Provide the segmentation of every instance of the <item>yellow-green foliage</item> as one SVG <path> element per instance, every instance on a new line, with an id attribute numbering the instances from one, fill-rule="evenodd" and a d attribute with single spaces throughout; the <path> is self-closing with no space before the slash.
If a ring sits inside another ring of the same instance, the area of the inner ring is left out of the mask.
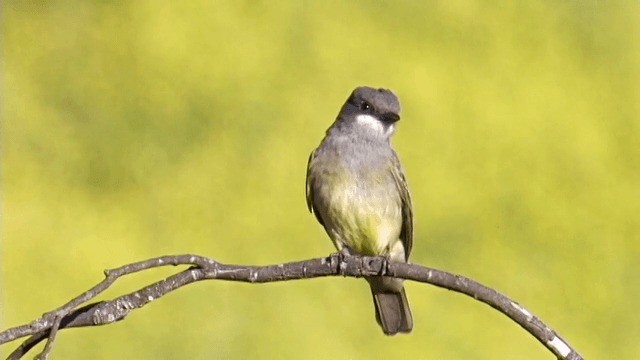
<path id="1" fill-rule="evenodd" d="M 414 200 L 416 233 L 411 261 L 465 274 L 509 294 L 555 328 L 590 359 L 632 359 L 640 352 L 640 317 L 635 314 L 640 293 L 640 45 L 640 7 L 637 1 L 384 2 L 380 1 L 63 1 L 4 1 L 2 12 L 2 222 L 2 328 L 17 325 L 59 305 L 101 279 L 102 269 L 163 254 L 194 252 L 233 263 L 264 264 L 321 256 L 333 251 L 333 245 L 305 206 L 304 181 L 307 155 L 316 146 L 352 89 L 358 85 L 386 86 L 397 92 L 404 110 L 394 142 L 404 164 Z M 169 358 L 177 359 L 248 358 L 333 358 L 524 359 L 550 359 L 546 349 L 508 319 L 488 307 L 457 294 L 411 283 L 407 287 L 416 327 L 410 336 L 384 337 L 376 324 L 368 287 L 363 280 L 332 278 L 264 285 L 209 282 L 192 285 L 147 306 L 115 326 L 61 332 L 53 355 L 60 359 Z M 114 296 L 170 273 L 161 271 L 124 281 L 107 295 Z"/>

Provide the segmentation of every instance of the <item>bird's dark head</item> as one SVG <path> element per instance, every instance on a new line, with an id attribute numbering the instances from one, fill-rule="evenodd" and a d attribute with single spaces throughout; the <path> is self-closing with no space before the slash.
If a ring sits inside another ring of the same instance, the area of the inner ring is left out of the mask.
<path id="1" fill-rule="evenodd" d="M 342 108 L 338 118 L 348 124 L 362 129 L 366 132 L 387 138 L 391 136 L 395 129 L 395 124 L 399 119 L 400 105 L 397 97 L 394 93 L 387 89 L 366 87 L 358 87 L 352 93 Z"/>

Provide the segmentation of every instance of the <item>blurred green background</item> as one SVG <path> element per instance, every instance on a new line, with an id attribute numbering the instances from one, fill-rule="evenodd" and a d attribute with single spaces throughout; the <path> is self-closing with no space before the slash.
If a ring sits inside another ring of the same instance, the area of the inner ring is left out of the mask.
<path id="1" fill-rule="evenodd" d="M 449 2 L 384 1 L 194 1 L 186 3 L 143 0 L 125 3 L 108 1 L 2 2 L 2 267 L 1 328 L 18 325 L 58 306 L 101 279 L 101 270 L 158 255 L 193 252 L 231 263 L 266 264 L 323 256 L 333 251 L 330 241 L 305 207 L 304 188 L 306 161 L 352 89 L 358 85 L 387 86 L 399 95 L 404 112 L 393 142 L 404 164 L 414 200 L 416 230 L 412 261 L 470 276 L 513 297 L 547 322 L 589 359 L 633 359 L 640 351 L 640 319 L 635 312 L 640 296 L 640 44 L 640 4 L 636 1 Z M 406 284 L 415 319 L 415 331 L 409 336 L 384 337 L 376 324 L 368 287 L 363 280 L 331 278 L 262 285 L 210 282 L 190 285 L 130 315 L 125 321 L 105 327 L 62 331 L 52 355 L 59 359 L 168 358 L 325 358 L 552 359 L 543 346 L 501 314 L 464 296 L 413 283 Z M 105 295 L 114 296 L 176 271 L 168 268 L 122 281 Z M 0 348 L 5 357 L 16 343 Z"/>

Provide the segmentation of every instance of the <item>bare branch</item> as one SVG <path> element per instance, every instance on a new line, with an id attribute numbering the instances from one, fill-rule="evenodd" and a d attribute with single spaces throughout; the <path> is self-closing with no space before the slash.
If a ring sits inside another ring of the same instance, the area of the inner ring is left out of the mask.
<path id="1" fill-rule="evenodd" d="M 504 295 L 469 278 L 443 271 L 412 264 L 389 262 L 380 257 L 343 256 L 338 254 L 327 257 L 267 266 L 252 266 L 223 264 L 202 256 L 186 254 L 173 256 L 164 256 L 130 264 L 114 269 L 105 271 L 106 279 L 59 308 L 47 313 L 30 323 L 0 332 L 0 344 L 29 336 L 7 359 L 19 359 L 42 340 L 48 339 L 47 344 L 39 358 L 45 359 L 49 356 L 57 330 L 75 327 L 105 325 L 124 319 L 130 312 L 183 286 L 201 280 L 222 280 L 255 283 L 261 283 L 340 275 L 351 277 L 386 275 L 430 284 L 467 295 L 492 307 L 509 317 L 532 335 L 553 353 L 558 359 L 577 360 L 584 358 L 548 326 L 522 306 Z M 148 269 L 168 265 L 191 265 L 191 267 L 131 293 L 123 295 L 109 301 L 97 302 L 78 307 L 94 298 L 123 276 Z"/>

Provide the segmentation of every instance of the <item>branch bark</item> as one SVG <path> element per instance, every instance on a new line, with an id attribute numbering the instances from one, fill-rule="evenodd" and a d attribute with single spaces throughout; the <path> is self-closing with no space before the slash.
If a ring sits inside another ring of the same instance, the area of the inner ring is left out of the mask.
<path id="1" fill-rule="evenodd" d="M 131 311 L 140 308 L 172 291 L 194 282 L 212 279 L 253 283 L 260 283 L 304 279 L 329 276 L 359 277 L 377 275 L 390 276 L 430 284 L 467 295 L 494 308 L 510 318 L 537 339 L 559 359 L 568 360 L 582 360 L 582 356 L 553 330 L 521 305 L 502 294 L 469 278 L 444 271 L 413 264 L 390 262 L 381 257 L 347 256 L 336 254 L 326 257 L 274 265 L 260 266 L 232 265 L 220 263 L 210 258 L 196 255 L 187 255 L 164 256 L 125 265 L 118 268 L 105 271 L 105 279 L 62 306 L 29 323 L 0 332 L 0 345 L 19 338 L 28 337 L 20 346 L 9 355 L 8 359 L 19 359 L 40 342 L 46 339 L 48 344 L 36 358 L 47 359 L 50 353 L 58 331 L 67 328 L 105 325 L 124 319 Z M 138 290 L 107 301 L 97 302 L 82 306 L 108 288 L 120 277 L 153 268 L 170 265 L 191 265 L 191 267 Z"/>

